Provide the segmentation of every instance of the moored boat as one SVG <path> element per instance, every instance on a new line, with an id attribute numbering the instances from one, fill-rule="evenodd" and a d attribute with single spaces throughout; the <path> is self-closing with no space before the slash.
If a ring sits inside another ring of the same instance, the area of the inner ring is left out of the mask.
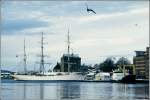
<path id="1" fill-rule="evenodd" d="M 113 71 L 112 76 L 112 81 L 114 81 L 124 83 L 136 83 L 136 75 L 134 73 L 134 69 L 132 73 L 132 74 L 128 72 L 126 72 L 125 67 L 124 65 L 123 71 L 117 70 Z"/>

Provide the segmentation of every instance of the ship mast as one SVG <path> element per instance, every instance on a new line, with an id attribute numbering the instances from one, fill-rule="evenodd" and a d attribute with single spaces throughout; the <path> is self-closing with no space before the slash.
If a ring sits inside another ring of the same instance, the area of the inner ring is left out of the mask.
<path id="1" fill-rule="evenodd" d="M 41 55 L 40 68 L 40 73 L 44 74 L 44 53 L 43 48 L 44 50 L 43 43 L 44 45 L 43 39 L 44 41 L 43 37 L 43 33 L 42 31 L 41 44 Z"/>
<path id="2" fill-rule="evenodd" d="M 41 43 L 40 41 L 41 45 L 41 52 L 40 59 L 41 57 L 40 62 L 36 62 L 39 63 L 40 63 L 40 65 L 39 74 L 44 75 L 44 73 L 45 69 L 44 64 L 46 64 L 50 65 L 52 63 L 48 63 L 44 61 L 44 57 L 46 57 L 46 55 L 44 55 L 44 45 L 45 41 L 44 43 L 43 31 L 42 33 L 41 36 L 42 34 L 41 39 Z"/>
<path id="3" fill-rule="evenodd" d="M 26 64 L 27 60 L 26 52 L 26 48 L 25 44 L 26 46 L 25 41 L 25 37 L 24 40 L 24 60 L 23 58 L 24 62 L 24 74 L 28 73 L 27 72 Z"/>
<path id="4" fill-rule="evenodd" d="M 70 71 L 70 40 L 69 29 L 68 30 L 67 42 L 68 48 L 68 74 Z"/>

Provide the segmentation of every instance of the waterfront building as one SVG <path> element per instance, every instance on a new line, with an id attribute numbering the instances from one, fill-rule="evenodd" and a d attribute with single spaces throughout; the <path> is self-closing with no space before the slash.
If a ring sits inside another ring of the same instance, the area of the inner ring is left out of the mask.
<path id="1" fill-rule="evenodd" d="M 13 77 L 10 75 L 12 75 L 16 72 L 13 72 L 5 70 L 1 70 L 1 78 L 4 79 L 9 79 Z"/>
<path id="2" fill-rule="evenodd" d="M 134 51 L 136 52 L 136 56 L 133 58 L 133 62 L 135 66 L 136 78 L 145 79 L 149 79 L 149 46 L 148 48 L 147 46 L 146 51 Z"/>
<path id="3" fill-rule="evenodd" d="M 61 66 L 60 71 L 63 72 L 80 72 L 81 62 L 81 58 L 76 54 L 72 54 L 74 53 L 70 54 L 64 54 L 61 58 Z M 69 66 L 71 68 L 68 68 L 68 64 Z"/>
<path id="4" fill-rule="evenodd" d="M 146 48 L 145 57 L 145 61 L 146 63 L 145 67 L 147 67 L 145 69 L 146 79 L 149 79 L 149 47 Z"/>

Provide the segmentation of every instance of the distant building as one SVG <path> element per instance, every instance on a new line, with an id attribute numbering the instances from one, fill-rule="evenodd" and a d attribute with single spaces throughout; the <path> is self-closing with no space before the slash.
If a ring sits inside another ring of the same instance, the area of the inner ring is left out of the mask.
<path id="1" fill-rule="evenodd" d="M 12 75 L 16 72 L 13 72 L 5 70 L 1 70 L 1 78 L 4 79 L 11 79 L 14 78 L 10 75 Z"/>
<path id="2" fill-rule="evenodd" d="M 145 68 L 146 66 L 145 70 L 146 74 L 146 79 L 149 79 L 149 47 L 147 47 L 146 50 L 145 55 L 145 59 L 146 65 Z"/>
<path id="3" fill-rule="evenodd" d="M 69 71 L 72 72 L 80 72 L 81 62 L 81 58 L 77 55 L 73 54 L 67 55 L 69 54 L 64 54 L 61 58 L 61 66 L 60 71 L 63 72 L 68 72 L 68 63 L 69 63 L 70 66 Z M 68 57 L 69 57 L 69 61 L 68 61 Z"/>
<path id="4" fill-rule="evenodd" d="M 138 78 L 145 79 L 149 79 L 149 46 L 148 48 L 147 46 L 146 51 L 134 51 L 136 52 L 136 56 L 134 57 L 133 62 L 135 66 L 136 77 Z"/>

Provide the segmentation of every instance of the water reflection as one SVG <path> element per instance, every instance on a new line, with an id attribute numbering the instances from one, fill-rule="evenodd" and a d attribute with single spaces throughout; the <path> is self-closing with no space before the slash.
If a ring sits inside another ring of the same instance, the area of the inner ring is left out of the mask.
<path id="1" fill-rule="evenodd" d="M 138 99 L 148 99 L 149 97 L 149 86 L 148 83 L 146 87 L 145 85 L 144 89 L 142 85 L 139 85 L 135 87 L 134 88 L 135 89 L 131 89 L 134 87 L 133 86 L 129 87 L 131 88 L 129 89 L 134 91 L 135 96 L 134 97 Z M 144 96 L 143 94 L 144 91 Z"/>
<path id="2" fill-rule="evenodd" d="M 23 91 L 24 89 L 23 94 L 23 100 L 26 100 L 26 84 L 24 82 L 23 87 Z"/>
<path id="3" fill-rule="evenodd" d="M 133 99 L 148 99 L 149 97 L 149 85 L 147 84 L 117 84 L 119 85 L 113 84 L 113 91 L 112 92 L 115 97 L 112 98 L 116 98 L 117 97 L 118 98 L 131 99 L 135 98 Z"/>
<path id="4" fill-rule="evenodd" d="M 149 85 L 147 84 L 127 84 L 109 83 L 99 83 L 75 82 L 57 82 L 55 83 L 2 83 L 2 89 L 3 87 L 2 96 L 2 100 L 45 100 L 52 100 L 57 99 L 55 100 L 70 99 L 75 99 L 79 100 L 84 99 L 82 100 L 91 99 L 97 99 L 102 100 L 106 99 L 121 100 L 121 99 L 124 100 L 144 99 L 148 99 L 149 91 Z"/>
<path id="5" fill-rule="evenodd" d="M 22 91 L 16 91 L 17 93 L 20 92 L 24 95 L 20 96 L 22 97 L 22 100 L 33 99 L 42 99 L 40 100 L 44 99 L 44 95 L 43 97 L 44 92 L 43 87 L 44 85 L 41 83 L 37 85 L 37 84 L 34 85 L 32 84 L 23 83 L 19 85 L 19 89 L 20 88 L 22 87 Z"/>
<path id="6" fill-rule="evenodd" d="M 79 98 L 80 96 L 80 84 L 70 84 L 65 83 L 61 84 L 60 88 L 61 86 L 60 93 L 61 99 L 70 99 Z"/>
<path id="7" fill-rule="evenodd" d="M 42 100 L 47 99 L 70 99 L 79 98 L 80 96 L 80 85 L 78 84 L 61 83 L 54 83 L 50 84 L 46 83 L 35 83 L 37 84 L 31 83 L 21 83 L 20 85 L 19 83 L 17 87 L 16 85 L 14 86 L 15 90 L 15 94 L 12 96 L 16 98 L 15 99 L 25 100 L 30 99 L 38 99 Z"/>

